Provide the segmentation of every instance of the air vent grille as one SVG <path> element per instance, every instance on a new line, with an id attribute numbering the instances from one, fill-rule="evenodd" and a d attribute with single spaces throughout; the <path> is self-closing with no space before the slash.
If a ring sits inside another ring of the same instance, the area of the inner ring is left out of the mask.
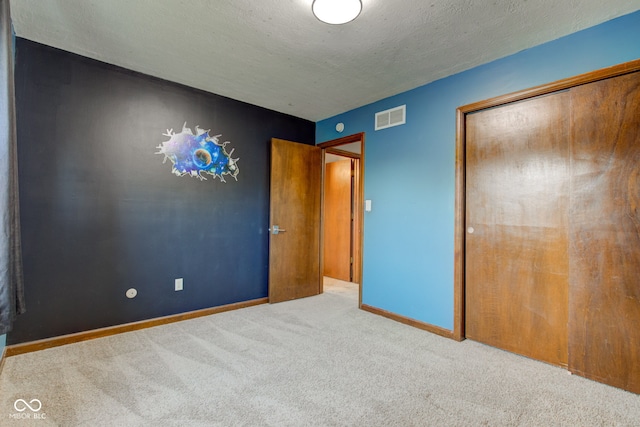
<path id="1" fill-rule="evenodd" d="M 379 112 L 375 114 L 375 131 L 395 126 L 401 125 L 406 123 L 406 105 L 402 105 L 391 109 Z"/>

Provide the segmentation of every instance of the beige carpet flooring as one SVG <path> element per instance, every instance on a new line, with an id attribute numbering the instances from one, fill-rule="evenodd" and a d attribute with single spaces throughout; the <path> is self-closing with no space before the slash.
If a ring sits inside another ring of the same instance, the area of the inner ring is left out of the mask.
<path id="1" fill-rule="evenodd" d="M 473 342 L 455 342 L 357 309 L 357 286 L 332 280 L 323 295 L 274 305 L 264 305 L 8 358 L 0 379 L 0 426 L 436 426 L 640 426 L 640 396 L 569 374 L 564 370 Z M 16 400 L 39 400 L 43 407 L 37 412 L 15 410 Z"/>

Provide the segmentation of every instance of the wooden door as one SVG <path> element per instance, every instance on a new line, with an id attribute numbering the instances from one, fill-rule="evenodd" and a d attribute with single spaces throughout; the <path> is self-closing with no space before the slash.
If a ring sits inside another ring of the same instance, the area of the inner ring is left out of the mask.
<path id="1" fill-rule="evenodd" d="M 466 158 L 466 222 L 465 275 L 466 337 L 497 347 L 560 366 L 567 366 L 568 267 L 567 248 L 569 172 L 568 122 L 569 94 L 565 92 L 490 109 L 467 115 L 466 122 L 467 141 Z"/>
<path id="2" fill-rule="evenodd" d="M 353 159 L 353 176 L 352 199 L 352 232 L 351 236 L 352 248 L 352 275 L 351 282 L 361 284 L 361 275 L 362 243 L 361 239 L 362 227 L 362 217 L 361 212 L 363 208 L 361 193 L 361 158 Z"/>
<path id="3" fill-rule="evenodd" d="M 571 92 L 573 129 L 572 136 L 572 179 L 570 221 L 570 288 L 569 369 L 581 375 L 640 394 L 640 72 L 573 88 Z"/>
<path id="4" fill-rule="evenodd" d="M 318 147 L 272 138 L 271 166 L 270 203 L 269 288 L 269 303 L 285 301 L 320 294 L 320 218 L 322 159 L 322 150 Z M 277 225 L 281 231 L 275 234 L 274 230 Z"/>
<path id="5" fill-rule="evenodd" d="M 351 159 L 346 159 L 325 164 L 324 211 L 324 246 L 323 250 L 324 270 L 324 275 L 330 277 L 345 281 L 352 281 L 351 263 L 352 257 L 352 202 L 353 172 Z"/>

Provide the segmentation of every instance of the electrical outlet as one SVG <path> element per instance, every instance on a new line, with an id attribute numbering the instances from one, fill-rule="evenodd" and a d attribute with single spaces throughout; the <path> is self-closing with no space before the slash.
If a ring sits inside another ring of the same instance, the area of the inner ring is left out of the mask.
<path id="1" fill-rule="evenodd" d="M 179 278 L 175 279 L 175 291 L 182 291 L 183 289 L 183 278 Z"/>

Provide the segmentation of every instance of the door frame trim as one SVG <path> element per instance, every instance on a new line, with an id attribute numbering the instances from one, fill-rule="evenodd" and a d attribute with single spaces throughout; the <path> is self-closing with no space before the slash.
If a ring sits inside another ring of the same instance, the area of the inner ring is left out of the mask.
<path id="1" fill-rule="evenodd" d="M 358 273 L 354 276 L 359 278 L 359 294 L 358 307 L 362 308 L 362 299 L 363 279 L 362 275 L 363 265 L 364 209 L 364 179 L 365 141 L 365 133 L 361 132 L 325 142 L 316 145 L 322 149 L 323 166 L 322 171 L 321 206 L 321 225 L 320 234 L 321 248 L 320 253 L 321 259 L 320 263 L 321 275 L 322 278 L 324 263 L 323 255 L 324 241 L 324 191 L 325 169 L 324 165 L 325 159 L 325 154 L 331 152 L 341 155 L 346 155 L 342 153 L 350 153 L 341 150 L 337 147 L 347 144 L 356 142 L 360 142 L 361 146 L 359 156 L 355 156 L 351 153 L 345 156 L 359 159 L 358 190 L 359 193 L 357 202 L 359 207 L 357 215 L 357 220 L 359 224 L 360 235 L 358 237 L 358 244 L 360 248 L 358 255 L 354 260 L 355 268 Z M 323 284 L 321 279 L 321 292 L 323 292 Z"/>
<path id="2" fill-rule="evenodd" d="M 456 143 L 455 166 L 455 208 L 454 245 L 454 322 L 453 339 L 461 341 L 465 338 L 465 238 L 466 184 L 465 177 L 466 165 L 465 159 L 466 155 L 466 115 L 474 112 L 568 89 L 581 85 L 640 71 L 640 59 L 597 70 L 549 83 L 462 106 L 456 109 Z"/>
<path id="3" fill-rule="evenodd" d="M 360 154 L 342 150 L 335 148 L 331 148 L 331 147 L 326 149 L 326 153 L 328 154 L 332 154 L 344 157 L 351 159 L 359 159 L 361 158 Z"/>

